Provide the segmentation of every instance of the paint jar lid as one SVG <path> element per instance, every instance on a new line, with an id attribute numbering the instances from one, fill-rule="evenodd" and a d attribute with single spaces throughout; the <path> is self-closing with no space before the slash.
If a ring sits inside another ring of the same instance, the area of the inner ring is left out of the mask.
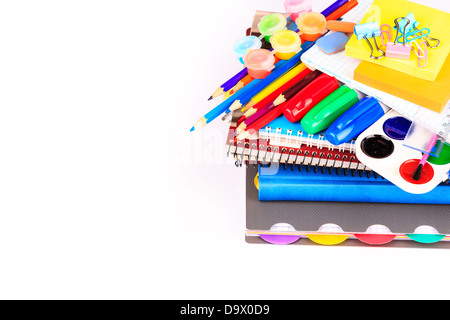
<path id="1" fill-rule="evenodd" d="M 262 70 L 271 71 L 274 67 L 275 62 L 275 58 L 272 53 L 268 50 L 264 49 L 259 49 L 257 50 L 253 50 L 246 54 L 243 58 L 245 66 L 249 69 L 256 70 Z"/>
<path id="2" fill-rule="evenodd" d="M 261 49 L 262 45 L 262 44 L 261 40 L 257 37 L 253 36 L 247 36 L 237 41 L 234 46 L 234 50 L 237 57 L 241 57 L 248 53 L 250 50 L 254 50 Z"/>
<path id="3" fill-rule="evenodd" d="M 327 22 L 325 16 L 319 13 L 315 12 L 305 12 L 300 14 L 296 21 L 298 27 L 302 33 L 311 34 L 316 34 L 325 33 L 326 29 Z"/>
<path id="4" fill-rule="evenodd" d="M 294 52 L 297 53 L 301 51 L 301 46 L 302 42 L 299 35 L 296 32 L 288 30 L 282 30 L 274 34 L 271 38 L 271 43 L 274 50 L 278 52 L 285 53 L 290 53 Z"/>
<path id="5" fill-rule="evenodd" d="M 293 13 L 297 13 L 305 11 L 311 11 L 312 9 L 312 0 L 285 0 L 284 5 L 285 8 L 287 12 Z"/>
<path id="6" fill-rule="evenodd" d="M 272 14 L 264 17 L 260 22 L 258 26 L 261 34 L 265 36 L 270 36 L 274 34 L 278 31 L 285 29 L 287 25 L 287 20 L 285 16 L 277 13 L 278 14 Z"/>

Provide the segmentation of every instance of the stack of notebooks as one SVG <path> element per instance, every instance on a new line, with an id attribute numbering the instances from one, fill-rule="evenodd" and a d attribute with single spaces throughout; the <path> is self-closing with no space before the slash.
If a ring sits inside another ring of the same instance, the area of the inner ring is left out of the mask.
<path id="1" fill-rule="evenodd" d="M 450 249 L 450 217 L 448 213 L 450 194 L 448 175 L 450 168 L 450 112 L 449 108 L 450 90 L 450 35 L 446 27 L 450 25 L 449 14 L 402 0 L 361 0 L 356 8 L 342 18 L 357 24 L 368 22 L 375 14 L 384 23 L 415 11 L 423 24 L 429 26 L 435 36 L 441 40 L 441 46 L 430 55 L 430 67 L 421 69 L 394 59 L 372 60 L 365 41 L 350 38 L 345 51 L 330 55 L 326 54 L 315 45 L 302 55 L 302 62 L 306 65 L 336 78 L 340 83 L 358 91 L 361 97 L 373 97 L 392 111 L 353 141 L 336 146 L 328 141 L 324 131 L 313 135 L 307 133 L 300 123 L 290 123 L 283 114 L 247 140 L 236 140 L 236 129 L 242 114 L 239 110 L 232 112 L 226 147 L 226 153 L 236 161 L 236 165 L 247 169 L 247 224 L 246 239 L 250 243 L 346 245 L 422 246 Z M 404 177 L 409 157 L 421 158 L 424 153 L 429 153 L 431 159 L 423 178 L 428 181 L 415 184 Z M 432 152 L 411 143 L 413 128 L 420 128 L 440 138 Z M 412 122 L 402 137 L 399 126 L 390 130 L 385 127 L 394 119 L 397 123 Z M 369 150 L 368 145 L 383 146 L 382 151 L 389 154 L 382 156 Z M 370 156 L 380 161 L 370 161 Z M 377 125 L 384 129 L 377 132 Z"/>

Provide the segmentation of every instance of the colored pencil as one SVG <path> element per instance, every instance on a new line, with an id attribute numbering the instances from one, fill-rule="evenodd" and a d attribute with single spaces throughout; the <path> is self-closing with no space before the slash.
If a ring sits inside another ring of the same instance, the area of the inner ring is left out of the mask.
<path id="1" fill-rule="evenodd" d="M 303 72 L 304 70 L 309 69 L 302 63 L 301 63 L 295 67 L 285 74 L 268 86 L 263 90 L 252 98 L 246 105 L 244 108 L 247 110 L 252 107 L 256 104 L 264 99 L 275 91 Z"/>
<path id="2" fill-rule="evenodd" d="M 277 97 L 278 97 L 287 90 L 295 85 L 307 76 L 313 71 L 307 68 L 291 80 L 273 92 L 265 98 L 256 104 L 251 108 L 248 109 L 245 113 L 238 121 L 238 128 L 245 120 L 245 125 L 248 125 L 250 123 L 246 119 L 257 113 L 261 109 L 265 108 L 268 105 L 273 103 Z M 244 126 L 240 126 L 240 130 L 245 130 Z"/>
<path id="3" fill-rule="evenodd" d="M 253 79 L 251 76 L 248 75 L 245 77 L 236 84 L 230 91 L 231 94 L 238 92 L 241 89 L 250 83 Z"/>
<path id="4" fill-rule="evenodd" d="M 326 19 L 327 21 L 332 20 L 337 20 L 354 8 L 359 4 L 357 0 L 350 0 L 350 1 L 341 6 L 340 8 L 335 11 L 331 14 L 326 17 Z"/>
<path id="5" fill-rule="evenodd" d="M 302 50 L 292 58 L 285 64 L 277 70 L 274 71 L 251 90 L 241 97 L 234 102 L 230 110 L 236 110 L 240 108 L 247 103 L 256 95 L 287 72 L 300 63 L 301 56 L 316 43 L 314 42 L 305 42 L 302 46 Z"/>
<path id="6" fill-rule="evenodd" d="M 275 107 L 291 99 L 315 79 L 319 77 L 322 73 L 321 71 L 317 70 L 315 70 L 315 71 L 311 73 L 299 82 L 281 94 L 275 99 L 274 103 Z"/>
<path id="7" fill-rule="evenodd" d="M 209 99 L 210 100 L 214 99 L 222 95 L 226 92 L 230 90 L 241 80 L 248 75 L 248 73 L 247 68 L 244 68 L 231 78 L 223 84 L 213 93 Z"/>
<path id="8" fill-rule="evenodd" d="M 327 8 L 323 11 L 322 10 L 321 14 L 326 17 L 330 15 L 334 12 L 340 8 L 348 2 L 348 0 L 338 0 L 332 4 Z"/>
<path id="9" fill-rule="evenodd" d="M 237 135 L 236 140 L 242 140 L 246 139 L 250 137 L 257 132 L 262 128 L 280 116 L 281 116 L 285 107 L 285 104 L 282 104 L 278 106 L 273 108 L 268 112 L 255 121 L 250 125 L 246 128 L 246 130 Z"/>
<path id="10" fill-rule="evenodd" d="M 191 132 L 205 126 L 218 117 L 223 113 L 226 112 L 236 99 L 238 99 L 247 92 L 249 91 L 262 80 L 254 80 L 248 85 L 230 98 L 224 101 L 201 118 L 197 122 L 191 129 Z"/>

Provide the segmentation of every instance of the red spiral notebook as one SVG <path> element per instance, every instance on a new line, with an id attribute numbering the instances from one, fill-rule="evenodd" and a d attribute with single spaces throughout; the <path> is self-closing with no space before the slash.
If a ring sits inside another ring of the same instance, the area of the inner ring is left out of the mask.
<path id="1" fill-rule="evenodd" d="M 267 127 L 261 130 L 249 139 L 238 141 L 235 140 L 236 134 L 237 123 L 242 114 L 240 111 L 234 111 L 231 116 L 231 121 L 226 143 L 226 151 L 228 156 L 234 158 L 237 166 L 255 166 L 259 164 L 268 165 L 276 164 L 287 165 L 298 165 L 328 168 L 335 168 L 339 170 L 349 170 L 367 172 L 372 172 L 357 159 L 352 142 L 343 146 L 334 146 L 324 139 L 323 135 L 306 135 L 302 136 L 282 135 L 282 128 L 273 128 L 273 134 L 268 134 Z"/>

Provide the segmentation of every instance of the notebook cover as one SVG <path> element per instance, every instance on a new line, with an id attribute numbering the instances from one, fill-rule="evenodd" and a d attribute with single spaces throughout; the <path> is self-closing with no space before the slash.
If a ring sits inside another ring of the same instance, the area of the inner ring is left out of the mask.
<path id="1" fill-rule="evenodd" d="M 412 51 L 410 60 L 387 58 L 376 60 L 370 58 L 370 50 L 368 45 L 365 40 L 358 40 L 355 33 L 351 38 L 346 47 L 345 53 L 347 56 L 363 60 L 402 72 L 415 77 L 430 81 L 435 81 L 440 71 L 450 52 L 450 34 L 448 31 L 450 28 L 450 14 L 439 10 L 415 3 L 404 0 L 375 0 L 362 20 L 361 24 L 374 21 L 375 18 L 379 17 L 380 27 L 383 23 L 390 25 L 392 29 L 392 38 L 394 39 L 396 32 L 393 28 L 395 25 L 394 20 L 400 17 L 404 17 L 410 13 L 414 13 L 416 20 L 421 23 L 418 26 L 419 29 L 427 28 L 431 30 L 430 36 L 441 40 L 441 45 L 437 48 L 428 50 L 430 55 L 428 60 L 428 64 L 424 69 L 417 66 L 417 56 Z M 377 37 L 377 42 L 381 48 L 381 37 Z M 373 43 L 373 38 L 368 39 Z"/>
<path id="2" fill-rule="evenodd" d="M 369 227 L 376 225 L 382 225 L 389 228 L 396 240 L 383 245 L 383 247 L 400 248 L 400 247 L 450 249 L 450 218 L 447 205 L 424 205 L 402 204 L 367 203 L 312 202 L 296 202 L 288 201 L 262 202 L 258 200 L 258 191 L 253 182 L 258 172 L 258 168 L 248 167 L 246 171 L 246 242 L 253 244 L 269 244 L 261 237 L 267 235 L 279 236 L 279 233 L 271 231 L 272 226 L 281 223 L 289 224 L 295 228 L 295 232 L 289 233 L 289 237 L 295 237 L 291 244 L 298 245 L 317 245 L 308 237 L 318 234 L 318 230 L 325 224 L 333 223 L 341 227 L 345 233 L 345 240 L 338 246 L 369 246 L 360 240 L 366 234 Z M 442 241 L 432 244 L 425 244 L 414 241 L 402 241 L 406 240 L 412 240 L 416 229 L 422 226 L 434 227 L 443 236 L 436 238 Z"/>
<path id="3" fill-rule="evenodd" d="M 313 170 L 307 167 L 292 168 L 261 167 L 260 165 L 259 170 L 258 179 L 259 201 L 320 201 L 377 203 L 381 202 L 388 203 L 434 204 L 450 204 L 450 190 L 449 186 L 443 184 L 437 187 L 431 192 L 419 195 L 408 193 L 381 177 L 371 174 L 357 173 L 359 172 L 348 170 Z"/>
<path id="4" fill-rule="evenodd" d="M 441 71 L 435 81 L 433 82 L 410 76 L 404 73 L 365 61 L 362 61 L 355 71 L 354 76 L 354 80 L 371 87 L 383 91 L 431 110 L 440 114 L 445 108 L 450 99 L 450 54 L 446 60 Z"/>

